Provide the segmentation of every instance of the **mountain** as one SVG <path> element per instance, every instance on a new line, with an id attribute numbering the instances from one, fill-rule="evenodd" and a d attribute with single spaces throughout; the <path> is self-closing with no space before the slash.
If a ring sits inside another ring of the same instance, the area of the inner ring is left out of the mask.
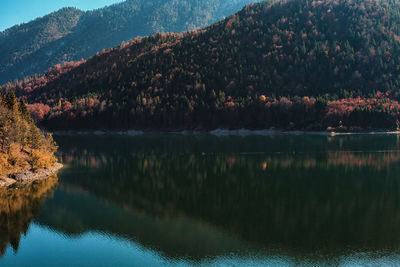
<path id="1" fill-rule="evenodd" d="M 52 53 L 51 47 L 53 43 L 68 36 L 78 24 L 80 18 L 84 13 L 79 10 L 71 8 L 66 8 L 29 23 L 13 27 L 0 33 L 0 82 L 12 80 L 22 75 L 29 75 L 44 67 L 40 65 L 40 57 L 44 57 L 44 62 L 52 59 L 48 59 Z M 56 65 L 53 62 L 49 64 Z"/>
<path id="2" fill-rule="evenodd" d="M 158 34 L 143 38 L 139 38 L 105 51 L 87 60 L 56 66 L 43 75 L 4 85 L 3 90 L 14 90 L 29 103 L 33 104 L 32 109 L 44 126 L 53 129 L 87 128 L 136 129 L 159 129 L 168 130 L 187 129 L 246 128 L 261 129 L 275 127 L 290 129 L 323 130 L 328 128 L 347 129 L 372 128 L 395 129 L 399 127 L 400 111 L 399 97 L 400 75 L 400 0 L 369 1 L 359 0 L 349 1 L 341 0 L 331 1 L 291 0 L 287 1 L 270 1 L 249 5 L 239 12 L 207 28 L 181 34 Z"/>
<path id="3" fill-rule="evenodd" d="M 0 33 L 0 84 L 19 78 L 37 73 L 42 73 L 48 68 L 54 65 L 65 61 L 78 60 L 91 56 L 103 49 L 118 45 L 137 36 L 143 36 L 159 32 L 180 32 L 206 26 L 236 12 L 246 4 L 251 3 L 253 0 L 232 0 L 228 1 L 218 0 L 127 0 L 125 2 L 89 12 L 85 12 L 72 8 L 65 8 L 51 14 L 28 23 L 13 27 Z"/>

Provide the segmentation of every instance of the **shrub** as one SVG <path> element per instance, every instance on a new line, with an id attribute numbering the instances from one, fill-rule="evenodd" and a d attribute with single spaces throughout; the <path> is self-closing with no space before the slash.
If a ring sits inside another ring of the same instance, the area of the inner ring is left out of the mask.
<path id="1" fill-rule="evenodd" d="M 29 163 L 30 163 L 33 170 L 41 169 L 46 168 L 50 168 L 57 160 L 53 154 L 48 151 L 36 149 L 33 149 L 30 154 L 29 159 Z"/>
<path id="2" fill-rule="evenodd" d="M 21 151 L 21 147 L 20 145 L 16 143 L 12 143 L 9 148 L 8 155 L 8 161 L 9 165 L 17 167 L 18 166 L 22 166 L 24 161 L 24 155 Z"/>
<path id="3" fill-rule="evenodd" d="M 0 154 L 0 174 L 2 174 L 6 172 L 9 168 L 8 157 L 4 154 Z"/>

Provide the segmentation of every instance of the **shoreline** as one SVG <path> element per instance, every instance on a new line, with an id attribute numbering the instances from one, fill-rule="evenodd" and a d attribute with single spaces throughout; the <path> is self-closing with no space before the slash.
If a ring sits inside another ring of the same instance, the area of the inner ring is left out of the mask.
<path id="1" fill-rule="evenodd" d="M 10 175 L 9 176 L 4 178 L 0 178 L 0 188 L 7 187 L 9 187 L 16 184 L 20 184 L 24 185 L 29 184 L 35 181 L 42 180 L 46 179 L 56 174 L 59 170 L 63 168 L 63 164 L 57 163 L 48 169 L 41 169 L 34 171 L 30 170 Z"/>
<path id="2" fill-rule="evenodd" d="M 236 136 L 259 135 L 263 135 L 267 136 L 272 135 L 317 135 L 330 136 L 353 135 L 400 135 L 400 130 L 382 130 L 360 131 L 315 131 L 293 130 L 287 130 L 269 129 L 261 130 L 241 129 L 233 130 L 220 128 L 222 129 L 206 130 L 165 130 L 78 130 L 58 131 L 54 131 L 52 135 L 59 136 L 79 136 L 90 135 L 105 136 L 110 135 L 133 136 L 156 135 L 204 135 L 227 136 Z"/>

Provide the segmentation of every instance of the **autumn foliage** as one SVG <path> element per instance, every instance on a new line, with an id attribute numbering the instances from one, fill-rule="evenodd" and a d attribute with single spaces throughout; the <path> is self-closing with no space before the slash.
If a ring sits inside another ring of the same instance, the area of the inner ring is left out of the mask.
<path id="1" fill-rule="evenodd" d="M 164 130 L 230 128 L 267 128 L 274 127 L 288 129 L 323 130 L 330 128 L 353 129 L 397 129 L 399 120 L 400 82 L 399 70 L 400 54 L 400 6 L 397 1 L 331 0 L 316 1 L 308 0 L 291 0 L 287 1 L 266 1 L 248 6 L 241 11 L 207 28 L 180 34 L 167 33 L 138 38 L 102 52 L 84 61 L 57 66 L 42 76 L 33 77 L 4 85 L 5 90 L 16 89 L 17 95 L 28 102 L 34 118 L 49 129 L 133 129 L 159 129 Z"/>
<path id="2" fill-rule="evenodd" d="M 51 167 L 56 161 L 54 154 L 57 148 L 50 134 L 44 134 L 37 128 L 32 119 L 27 107 L 22 100 L 18 103 L 13 91 L 9 91 L 5 96 L 0 98 L 0 178 L 3 176 L 32 169 L 47 168 Z"/>
<path id="3" fill-rule="evenodd" d="M 15 26 L 0 32 L 0 84 L 37 73 L 43 74 L 49 67 L 68 61 L 74 61 L 91 56 L 104 49 L 118 45 L 125 46 L 125 42 L 137 36 L 143 36 L 160 32 L 181 32 L 207 26 L 223 17 L 238 11 L 247 4 L 254 0 L 153 0 L 129 0 L 113 5 L 90 11 L 82 11 L 75 8 L 65 8 L 30 22 Z"/>

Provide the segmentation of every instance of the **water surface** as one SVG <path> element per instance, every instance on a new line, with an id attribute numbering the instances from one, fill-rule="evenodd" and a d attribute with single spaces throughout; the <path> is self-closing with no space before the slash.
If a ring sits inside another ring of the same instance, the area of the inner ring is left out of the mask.
<path id="1" fill-rule="evenodd" d="M 109 135 L 105 136 L 55 136 L 60 148 L 60 160 L 65 166 L 58 176 L 31 186 L 0 191 L 0 266 L 7 266 L 183 266 L 198 265 L 231 266 L 294 265 L 392 265 L 400 262 L 400 135 L 361 135 L 339 136 L 277 134 L 273 135 L 222 136 L 210 135 L 149 134 L 136 136 Z"/>

